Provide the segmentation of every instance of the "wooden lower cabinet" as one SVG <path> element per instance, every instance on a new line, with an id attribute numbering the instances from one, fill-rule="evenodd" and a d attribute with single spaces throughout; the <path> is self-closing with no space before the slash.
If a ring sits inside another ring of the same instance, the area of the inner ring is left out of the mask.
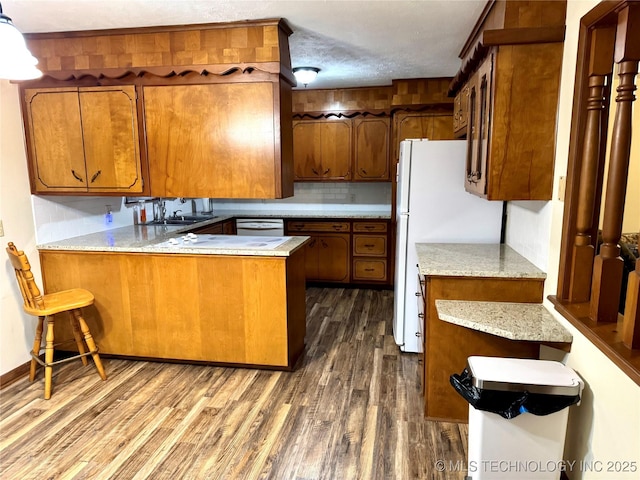
<path id="1" fill-rule="evenodd" d="M 544 279 L 445 277 L 423 277 L 425 285 L 424 352 L 424 407 L 425 417 L 433 420 L 463 422 L 468 422 L 468 403 L 451 387 L 449 379 L 451 374 L 460 373 L 467 364 L 467 358 L 472 355 L 525 358 L 539 358 L 539 342 L 515 341 L 470 329 L 439 320 L 435 304 L 435 299 L 456 300 L 519 302 L 524 303 L 542 303 Z"/>
<path id="2" fill-rule="evenodd" d="M 383 286 L 389 286 L 389 275 L 388 220 L 374 220 L 368 221 L 348 220 L 322 221 L 315 219 L 311 220 L 290 220 L 286 222 L 286 235 L 307 235 L 312 238 L 306 247 L 306 281 L 314 282 L 348 284 L 357 284 Z"/>
<path id="3" fill-rule="evenodd" d="M 95 305 L 82 309 L 101 353 L 134 357 L 263 366 L 290 370 L 304 350 L 305 310 L 304 249 L 299 249 L 287 257 L 234 256 L 53 251 L 40 251 L 40 258 L 45 292 L 81 287 L 91 291 L 95 297 Z M 74 338 L 65 321 L 57 321 L 55 338 Z"/>
<path id="4" fill-rule="evenodd" d="M 345 283 L 349 283 L 349 247 L 350 241 L 349 234 L 320 234 L 311 236 L 311 241 L 307 244 L 306 249 L 305 271 L 307 281 L 315 281 Z"/>
<path id="5" fill-rule="evenodd" d="M 352 279 L 354 283 L 380 283 L 384 284 L 388 283 L 389 275 L 388 269 L 389 265 L 388 259 L 389 251 L 388 244 L 389 240 L 388 233 L 388 221 L 354 221 L 353 226 L 353 268 Z"/>

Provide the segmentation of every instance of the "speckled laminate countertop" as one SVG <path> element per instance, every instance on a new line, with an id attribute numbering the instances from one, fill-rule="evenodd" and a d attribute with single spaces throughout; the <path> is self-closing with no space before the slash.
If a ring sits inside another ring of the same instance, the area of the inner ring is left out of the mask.
<path id="1" fill-rule="evenodd" d="M 287 239 L 283 243 L 274 247 L 262 246 L 256 247 L 266 237 L 240 237 L 225 235 L 201 235 L 202 240 L 208 240 L 211 245 L 220 244 L 212 247 L 201 247 L 181 240 L 187 231 L 221 221 L 224 217 L 218 217 L 214 219 L 187 226 L 174 226 L 170 225 L 154 226 L 149 225 L 124 227 L 48 243 L 36 246 L 40 250 L 53 250 L 103 252 L 115 252 L 169 254 L 239 255 L 252 256 L 289 256 L 308 240 L 308 236 L 281 237 Z M 167 245 L 167 241 L 172 238 L 178 239 L 179 243 L 175 245 Z M 233 238 L 237 238 L 239 245 L 234 245 L 228 241 Z M 254 244 L 248 239 L 258 239 Z M 221 242 L 214 242 L 217 236 Z"/>
<path id="2" fill-rule="evenodd" d="M 499 302 L 489 302 L 446 300 L 436 300 L 435 304 L 440 320 L 471 329 L 514 340 L 572 343 L 572 336 L 553 316 L 542 304 L 534 304 Z"/>
<path id="3" fill-rule="evenodd" d="M 428 276 L 479 277 L 516 278 L 546 278 L 546 274 L 508 246 L 503 244 L 452 244 L 416 243 L 416 248 L 418 259 L 419 273 Z"/>

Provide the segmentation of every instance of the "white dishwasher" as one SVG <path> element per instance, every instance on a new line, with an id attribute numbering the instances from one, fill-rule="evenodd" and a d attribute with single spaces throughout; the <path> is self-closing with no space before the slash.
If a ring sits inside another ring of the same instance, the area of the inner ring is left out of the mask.
<path id="1" fill-rule="evenodd" d="M 284 223 L 283 219 L 236 219 L 236 232 L 238 236 L 267 236 L 280 237 L 284 235 Z"/>

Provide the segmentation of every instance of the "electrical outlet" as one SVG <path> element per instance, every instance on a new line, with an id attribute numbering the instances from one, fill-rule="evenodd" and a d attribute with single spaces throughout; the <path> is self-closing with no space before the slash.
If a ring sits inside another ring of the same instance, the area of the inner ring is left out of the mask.
<path id="1" fill-rule="evenodd" d="M 0 237 L 3 237 L 4 235 L 4 231 L 3 224 L 2 220 L 0 220 Z"/>

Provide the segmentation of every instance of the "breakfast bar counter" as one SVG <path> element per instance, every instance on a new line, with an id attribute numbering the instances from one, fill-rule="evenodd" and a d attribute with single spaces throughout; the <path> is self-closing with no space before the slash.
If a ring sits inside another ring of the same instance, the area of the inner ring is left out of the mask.
<path id="1" fill-rule="evenodd" d="M 247 237 L 208 235 L 187 236 L 188 227 L 168 226 L 131 226 L 58 241 L 38 246 L 45 292 L 84 287 L 95 295 L 95 304 L 83 311 L 102 354 L 135 358 L 260 367 L 276 369 L 292 369 L 303 352 L 306 327 L 304 246 L 309 237 Z M 56 338 L 74 338 L 65 322 L 56 322 Z"/>

